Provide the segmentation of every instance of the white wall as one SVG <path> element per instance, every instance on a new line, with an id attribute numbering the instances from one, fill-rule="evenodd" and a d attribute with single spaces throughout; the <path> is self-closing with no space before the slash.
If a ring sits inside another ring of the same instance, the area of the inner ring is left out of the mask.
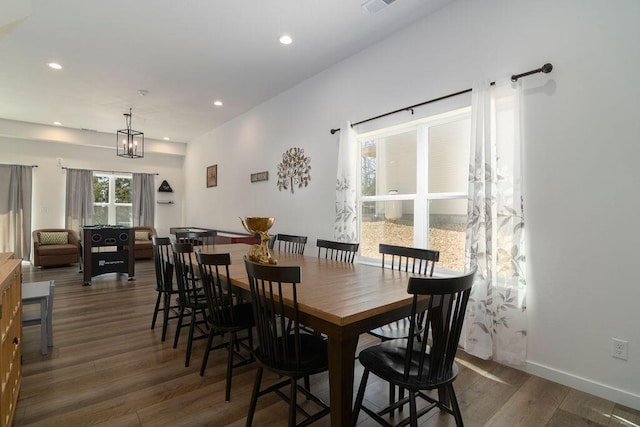
<path id="1" fill-rule="evenodd" d="M 640 409 L 640 288 L 636 272 L 640 233 L 636 224 L 640 203 L 637 196 L 640 123 L 639 114 L 640 85 L 636 82 L 640 66 L 640 19 L 640 2 L 633 0 L 548 0 L 532 2 L 505 0 L 459 0 L 450 6 L 333 67 L 194 141 L 187 149 L 185 185 L 186 202 L 185 223 L 223 229 L 240 230 L 238 216 L 275 215 L 274 231 L 308 235 L 313 243 L 317 237 L 332 238 L 337 135 L 327 132 L 347 120 L 355 121 L 467 88 L 478 78 L 494 79 L 553 63 L 553 74 L 524 78 L 524 169 L 529 258 L 528 333 L 528 371 Z M 302 147 L 311 158 L 312 180 L 309 187 L 291 193 L 277 191 L 275 171 L 283 151 L 294 146 Z M 621 361 L 610 357 L 612 336 L 629 341 L 629 361 Z M 205 167 L 218 163 L 218 187 L 205 189 Z M 269 170 L 269 182 L 250 184 L 249 174 Z"/>
<path id="2" fill-rule="evenodd" d="M 63 166 L 72 168 L 130 172 L 157 173 L 156 190 L 163 180 L 167 180 L 175 193 L 156 193 L 156 199 L 176 201 L 175 205 L 156 205 L 156 216 L 155 225 L 159 234 L 169 236 L 169 227 L 182 225 L 182 209 L 184 193 L 183 156 L 146 152 L 143 159 L 124 159 L 116 156 L 115 149 L 93 146 L 84 146 L 71 143 L 66 143 L 10 137 L 0 137 L 0 163 L 9 164 L 38 165 L 33 171 L 33 202 L 32 229 L 64 227 L 66 172 L 57 165 L 57 159 L 61 157 Z M 88 141 L 105 135 L 92 132 L 84 132 L 83 138 Z"/>

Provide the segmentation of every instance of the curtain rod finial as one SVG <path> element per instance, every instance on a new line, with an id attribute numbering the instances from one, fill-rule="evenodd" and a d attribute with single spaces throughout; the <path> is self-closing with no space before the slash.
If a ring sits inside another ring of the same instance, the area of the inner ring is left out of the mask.
<path id="1" fill-rule="evenodd" d="M 548 73 L 552 71 L 553 69 L 553 67 L 551 63 L 546 63 L 541 67 L 541 71 L 544 73 Z"/>
<path id="2" fill-rule="evenodd" d="M 330 132 L 332 135 L 341 130 L 339 129 L 341 128 L 336 128 L 338 129 L 331 129 Z"/>

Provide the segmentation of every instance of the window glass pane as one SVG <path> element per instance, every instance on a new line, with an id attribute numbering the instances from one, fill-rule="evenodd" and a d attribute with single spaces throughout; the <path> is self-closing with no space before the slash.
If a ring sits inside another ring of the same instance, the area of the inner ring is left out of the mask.
<path id="1" fill-rule="evenodd" d="M 362 142 L 361 161 L 361 194 L 364 196 L 372 196 L 376 194 L 376 171 L 377 167 L 376 150 L 376 144 L 375 140 L 370 140 Z"/>
<path id="2" fill-rule="evenodd" d="M 94 224 L 113 225 L 132 225 L 132 178 L 119 176 L 101 174 L 93 176 L 93 188 L 95 200 L 94 208 L 95 212 L 94 219 Z"/>
<path id="3" fill-rule="evenodd" d="M 94 216 L 94 224 L 99 225 L 104 225 L 109 224 L 108 217 L 108 207 L 106 206 L 99 206 L 95 205 L 94 208 L 95 215 Z"/>
<path id="4" fill-rule="evenodd" d="M 132 203 L 132 178 L 115 178 L 115 203 Z"/>
<path id="5" fill-rule="evenodd" d="M 470 131 L 470 119 L 465 119 L 429 127 L 429 137 L 428 148 L 429 162 L 428 169 L 429 193 L 448 192 L 468 192 L 468 175 Z"/>
<path id="6" fill-rule="evenodd" d="M 393 194 L 416 194 L 416 180 L 417 130 L 412 130 L 406 132 L 361 142 L 361 169 L 362 195 L 367 196 Z"/>
<path id="7" fill-rule="evenodd" d="M 436 265 L 437 268 L 443 268 L 453 270 L 462 271 L 464 267 L 465 235 L 465 227 L 467 215 L 467 198 L 463 199 L 441 200 L 430 200 L 429 205 L 429 249 L 440 250 L 440 256 L 439 261 Z"/>
<path id="8" fill-rule="evenodd" d="M 414 204 L 412 200 L 407 200 L 403 201 L 382 201 L 378 202 L 370 201 L 362 203 L 362 210 L 361 215 L 362 219 L 361 226 L 360 252 L 362 257 L 380 259 L 379 249 L 378 245 L 382 243 L 405 246 L 414 246 L 413 206 Z"/>
<path id="9" fill-rule="evenodd" d="M 94 193 L 95 203 L 109 203 L 109 176 L 99 176 L 93 175 L 93 189 Z"/>
<path id="10" fill-rule="evenodd" d="M 116 206 L 115 211 L 116 209 L 116 225 L 122 225 L 131 226 L 132 210 L 132 206 Z"/>

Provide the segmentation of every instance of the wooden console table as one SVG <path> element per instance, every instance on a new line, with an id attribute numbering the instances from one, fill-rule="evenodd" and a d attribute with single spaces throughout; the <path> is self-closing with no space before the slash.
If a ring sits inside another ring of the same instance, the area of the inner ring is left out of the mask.
<path id="1" fill-rule="evenodd" d="M 18 396 L 20 390 L 22 374 L 21 370 L 22 342 L 22 313 L 21 280 L 22 273 L 21 264 L 21 259 L 12 259 L 13 254 L 2 253 L 0 258 L 0 379 L 2 391 L 0 401 L 0 426 L 11 426 L 14 417 Z"/>

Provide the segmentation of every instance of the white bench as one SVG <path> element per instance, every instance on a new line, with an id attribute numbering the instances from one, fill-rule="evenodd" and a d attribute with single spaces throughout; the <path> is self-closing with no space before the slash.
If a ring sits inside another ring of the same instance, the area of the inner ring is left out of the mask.
<path id="1" fill-rule="evenodd" d="M 23 326 L 41 324 L 41 350 L 43 355 L 46 355 L 48 347 L 53 345 L 52 315 L 55 284 L 54 280 L 49 281 L 45 281 L 22 284 L 22 302 L 23 306 L 33 304 L 40 304 L 40 311 L 25 311 L 23 308 L 22 317 L 22 322 Z"/>

